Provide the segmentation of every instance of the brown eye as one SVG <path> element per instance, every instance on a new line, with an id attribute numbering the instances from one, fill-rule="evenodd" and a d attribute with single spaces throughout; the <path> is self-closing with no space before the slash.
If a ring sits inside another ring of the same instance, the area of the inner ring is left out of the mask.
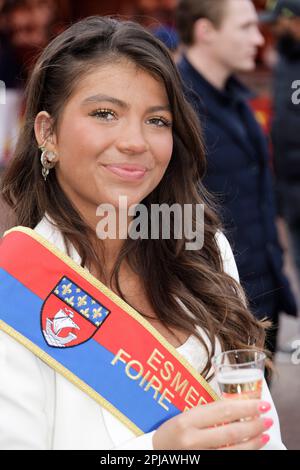
<path id="1" fill-rule="evenodd" d="M 109 109 L 98 109 L 90 114 L 91 116 L 95 116 L 98 119 L 105 121 L 112 121 L 116 119 L 116 115 L 115 112 Z"/>
<path id="2" fill-rule="evenodd" d="M 156 117 L 149 119 L 147 122 L 151 124 L 153 124 L 157 127 L 172 127 L 172 122 L 162 117 Z"/>

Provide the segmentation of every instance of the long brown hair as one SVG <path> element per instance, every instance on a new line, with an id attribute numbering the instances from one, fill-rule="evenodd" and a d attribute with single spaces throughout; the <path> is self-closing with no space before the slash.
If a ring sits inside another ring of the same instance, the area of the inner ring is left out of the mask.
<path id="1" fill-rule="evenodd" d="M 215 235 L 221 228 L 219 220 L 212 206 L 210 197 L 201 183 L 205 170 L 205 155 L 200 126 L 196 115 L 184 97 L 181 80 L 167 49 L 144 28 L 133 22 L 95 16 L 87 18 L 73 25 L 53 40 L 42 53 L 33 70 L 26 89 L 26 115 L 14 157 L 4 177 L 2 191 L 4 199 L 14 210 L 17 224 L 34 228 L 47 212 L 64 237 L 67 248 L 72 244 L 77 248 L 85 266 L 98 265 L 101 274 L 101 262 L 93 244 L 95 235 L 63 191 L 57 180 L 55 170 L 51 170 L 46 183 L 43 179 L 34 128 L 35 117 L 42 110 L 48 111 L 53 120 L 53 129 L 57 128 L 61 111 L 77 83 L 96 66 L 125 58 L 162 82 L 166 89 L 173 116 L 173 154 L 167 170 L 159 185 L 143 202 L 148 208 L 152 203 L 161 204 L 205 204 L 205 217 L 204 226 L 205 242 L 202 250 L 190 251 L 185 249 L 186 239 L 126 240 L 115 265 L 112 276 L 119 295 L 126 299 L 122 293 L 118 279 L 121 263 L 125 260 L 140 278 L 149 301 L 159 320 L 168 328 L 176 328 L 198 335 L 208 353 L 208 360 L 203 372 L 204 376 L 209 371 L 215 350 L 215 337 L 219 338 L 224 349 L 243 349 L 254 343 L 262 349 L 264 342 L 264 326 L 253 317 L 244 302 L 241 287 L 224 270 Z M 205 329 L 210 339 L 211 351 L 196 330 L 197 325 Z"/>

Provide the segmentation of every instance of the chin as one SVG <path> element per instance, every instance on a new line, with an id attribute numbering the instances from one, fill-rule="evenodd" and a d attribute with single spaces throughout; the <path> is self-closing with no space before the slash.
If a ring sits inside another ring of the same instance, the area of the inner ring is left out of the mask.
<path id="1" fill-rule="evenodd" d="M 116 209 L 123 208 L 127 209 L 134 205 L 141 203 L 141 199 L 138 199 L 136 195 L 135 196 L 127 194 L 119 194 L 115 196 L 111 195 L 109 199 L 108 197 L 104 203 L 104 204 L 108 204 Z"/>
<path id="2" fill-rule="evenodd" d="M 238 71 L 241 72 L 250 72 L 256 69 L 256 64 L 255 60 L 249 59 L 251 60 L 246 61 L 243 63 L 241 62 L 238 67 Z"/>

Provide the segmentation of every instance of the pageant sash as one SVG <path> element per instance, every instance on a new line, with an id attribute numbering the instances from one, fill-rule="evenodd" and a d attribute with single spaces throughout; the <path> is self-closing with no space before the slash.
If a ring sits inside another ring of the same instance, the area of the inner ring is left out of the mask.
<path id="1" fill-rule="evenodd" d="M 152 431 L 166 420 L 188 409 L 217 400 L 217 396 L 205 380 L 141 315 L 84 269 L 33 230 L 21 226 L 7 231 L 0 244 L 0 293 L 1 297 L 0 328 L 73 383 L 108 410 L 137 435 Z"/>

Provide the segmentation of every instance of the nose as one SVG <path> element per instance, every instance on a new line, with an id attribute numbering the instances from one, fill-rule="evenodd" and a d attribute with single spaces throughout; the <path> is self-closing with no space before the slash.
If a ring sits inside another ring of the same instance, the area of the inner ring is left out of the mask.
<path id="1" fill-rule="evenodd" d="M 261 32 L 259 28 L 257 27 L 256 26 L 255 37 L 255 43 L 256 47 L 259 47 L 264 45 L 265 41 L 264 37 Z"/>
<path id="2" fill-rule="evenodd" d="M 119 136 L 117 143 L 117 147 L 120 152 L 128 154 L 142 154 L 149 150 L 149 145 L 145 137 L 143 132 L 142 125 L 138 122 L 134 123 L 132 122 L 123 127 L 122 131 Z"/>

